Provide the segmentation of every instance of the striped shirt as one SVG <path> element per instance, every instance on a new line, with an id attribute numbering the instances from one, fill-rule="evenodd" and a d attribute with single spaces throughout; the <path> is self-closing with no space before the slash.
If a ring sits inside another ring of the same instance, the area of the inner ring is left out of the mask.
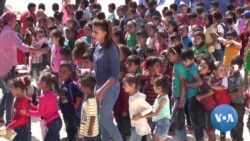
<path id="1" fill-rule="evenodd" d="M 80 135 L 83 135 L 85 137 L 94 137 L 98 135 L 99 133 L 98 116 L 97 117 L 98 113 L 97 108 L 97 103 L 95 98 L 90 98 L 88 99 L 83 103 L 82 108 L 82 116 L 80 124 Z M 93 135 L 91 136 L 88 135 L 88 131 L 90 123 L 90 120 L 93 115 L 95 118 L 95 120 L 93 128 Z"/>

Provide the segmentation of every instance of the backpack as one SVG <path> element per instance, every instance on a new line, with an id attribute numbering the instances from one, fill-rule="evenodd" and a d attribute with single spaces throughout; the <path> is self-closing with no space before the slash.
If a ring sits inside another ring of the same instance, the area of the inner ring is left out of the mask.
<path id="1" fill-rule="evenodd" d="M 223 23 L 218 24 L 221 25 L 223 29 L 224 33 L 223 38 L 227 37 L 226 36 L 226 34 L 228 30 L 225 24 Z M 221 43 L 220 42 L 221 48 L 224 52 L 225 48 L 225 45 Z M 217 32 L 218 34 L 218 31 Z"/>

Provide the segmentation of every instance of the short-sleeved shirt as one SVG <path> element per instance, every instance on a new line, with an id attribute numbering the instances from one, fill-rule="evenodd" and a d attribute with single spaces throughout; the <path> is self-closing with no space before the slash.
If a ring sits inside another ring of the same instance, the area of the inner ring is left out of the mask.
<path id="1" fill-rule="evenodd" d="M 178 62 L 174 64 L 173 70 L 172 85 L 172 93 L 174 96 L 174 97 L 178 98 L 180 97 L 181 89 L 181 84 L 180 77 L 183 77 L 185 81 L 186 77 L 186 69 L 183 63 L 182 62 Z"/>
<path id="2" fill-rule="evenodd" d="M 189 37 L 185 37 L 181 39 L 182 43 L 184 48 L 191 48 L 193 45 L 191 39 Z"/>
<path id="3" fill-rule="evenodd" d="M 212 89 L 208 83 L 206 82 L 210 81 L 211 77 L 210 76 L 206 76 L 201 78 L 203 82 L 203 83 L 199 88 L 199 95 L 202 95 Z M 216 101 L 214 100 L 213 95 L 207 97 L 203 99 L 202 98 L 202 103 L 203 105 L 205 110 L 209 110 L 213 109 L 216 105 Z"/>
<path id="4" fill-rule="evenodd" d="M 156 112 L 157 109 L 161 101 L 161 100 L 166 99 L 167 101 L 163 107 L 158 115 L 153 117 L 152 118 L 153 121 L 157 121 L 164 118 L 171 119 L 170 108 L 170 103 L 169 98 L 167 94 L 166 94 L 162 96 L 159 96 L 159 94 L 155 100 L 153 107 L 153 112 Z"/>
<path id="5" fill-rule="evenodd" d="M 135 19 L 136 23 L 136 30 L 137 32 L 141 30 L 142 26 L 144 25 L 144 21 L 143 18 L 141 18 L 140 16 Z"/>
<path id="6" fill-rule="evenodd" d="M 231 44 L 226 44 L 224 54 L 223 64 L 227 66 L 230 66 L 231 62 L 231 60 L 234 56 L 238 55 L 239 51 L 239 50 L 236 46 L 232 44 L 230 45 Z"/>
<path id="7" fill-rule="evenodd" d="M 95 119 L 93 127 L 93 133 L 92 137 L 94 137 L 98 135 L 99 133 L 98 115 L 97 107 L 97 103 L 95 98 L 89 98 L 85 101 L 84 102 L 82 106 L 82 112 L 81 116 L 82 115 L 80 123 L 80 135 L 83 135 L 85 137 L 91 137 L 88 134 L 88 130 L 90 127 L 89 128 L 90 122 L 91 117 L 95 117 Z"/>
<path id="8" fill-rule="evenodd" d="M 127 41 L 127 46 L 130 47 L 135 48 L 135 47 L 137 44 L 137 39 L 136 35 L 132 35 L 128 34 L 126 39 Z"/>
<path id="9" fill-rule="evenodd" d="M 204 32 L 205 36 L 206 41 L 205 39 L 205 44 L 211 44 L 213 41 L 213 39 L 211 35 L 212 34 L 214 33 L 215 35 L 216 31 L 216 30 L 213 26 L 209 26 L 211 27 L 205 28 Z M 208 46 L 208 51 L 211 53 L 215 51 L 215 46 L 213 45 L 209 47 Z"/>
<path id="10" fill-rule="evenodd" d="M 244 103 L 244 98 L 243 93 L 239 95 L 235 96 L 230 96 L 230 93 L 236 92 L 238 89 L 243 87 L 243 79 L 241 74 L 239 73 L 241 72 L 237 72 L 232 75 L 228 77 L 228 89 L 229 95 L 231 99 L 231 102 L 234 103 Z"/>
<path id="11" fill-rule="evenodd" d="M 187 73 L 186 80 L 187 83 L 194 83 L 196 81 L 194 77 L 195 75 L 199 75 L 198 69 L 198 65 L 195 63 L 191 64 L 187 69 Z M 190 98 L 196 95 L 197 93 L 198 95 L 198 87 L 186 87 L 186 98 Z"/>
<path id="12" fill-rule="evenodd" d="M 53 44 L 51 50 L 51 66 L 52 70 L 54 73 L 58 73 L 59 71 L 59 66 L 61 61 L 60 48 L 62 47 L 58 46 L 57 46 Z"/>

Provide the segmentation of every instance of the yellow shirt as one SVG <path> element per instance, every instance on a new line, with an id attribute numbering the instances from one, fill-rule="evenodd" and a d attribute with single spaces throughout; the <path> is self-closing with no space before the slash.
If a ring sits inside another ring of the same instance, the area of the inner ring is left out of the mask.
<path id="1" fill-rule="evenodd" d="M 211 44 L 213 41 L 213 39 L 211 35 L 212 33 L 216 33 L 216 29 L 212 26 L 208 27 L 210 28 L 206 28 L 204 29 L 205 39 L 205 44 Z M 212 53 L 215 51 L 215 46 L 213 45 L 211 46 L 209 46 L 208 49 L 209 52 Z"/>
<path id="2" fill-rule="evenodd" d="M 238 55 L 239 51 L 239 49 L 233 44 L 226 44 L 224 52 L 224 55 L 223 64 L 227 66 L 230 66 L 231 62 L 231 60 L 234 56 Z"/>
<path id="3" fill-rule="evenodd" d="M 80 124 L 80 135 L 84 136 L 85 137 L 94 137 L 98 135 L 99 133 L 98 115 L 97 107 L 97 103 L 95 98 L 90 98 L 88 99 L 83 103 L 82 108 L 82 116 Z M 94 116 L 95 118 L 95 120 L 93 128 L 93 136 L 89 136 L 88 133 L 89 126 L 90 124 L 90 120 L 91 116 Z"/>

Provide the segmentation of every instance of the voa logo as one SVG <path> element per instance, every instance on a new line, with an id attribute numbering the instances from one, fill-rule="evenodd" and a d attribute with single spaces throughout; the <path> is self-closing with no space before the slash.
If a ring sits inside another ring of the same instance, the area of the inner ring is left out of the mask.
<path id="1" fill-rule="evenodd" d="M 214 127 L 215 128 L 220 131 L 224 132 L 232 130 L 236 125 L 238 121 L 238 115 L 235 109 L 231 106 L 226 104 L 223 104 L 218 106 L 212 111 L 211 116 L 211 122 Z"/>

